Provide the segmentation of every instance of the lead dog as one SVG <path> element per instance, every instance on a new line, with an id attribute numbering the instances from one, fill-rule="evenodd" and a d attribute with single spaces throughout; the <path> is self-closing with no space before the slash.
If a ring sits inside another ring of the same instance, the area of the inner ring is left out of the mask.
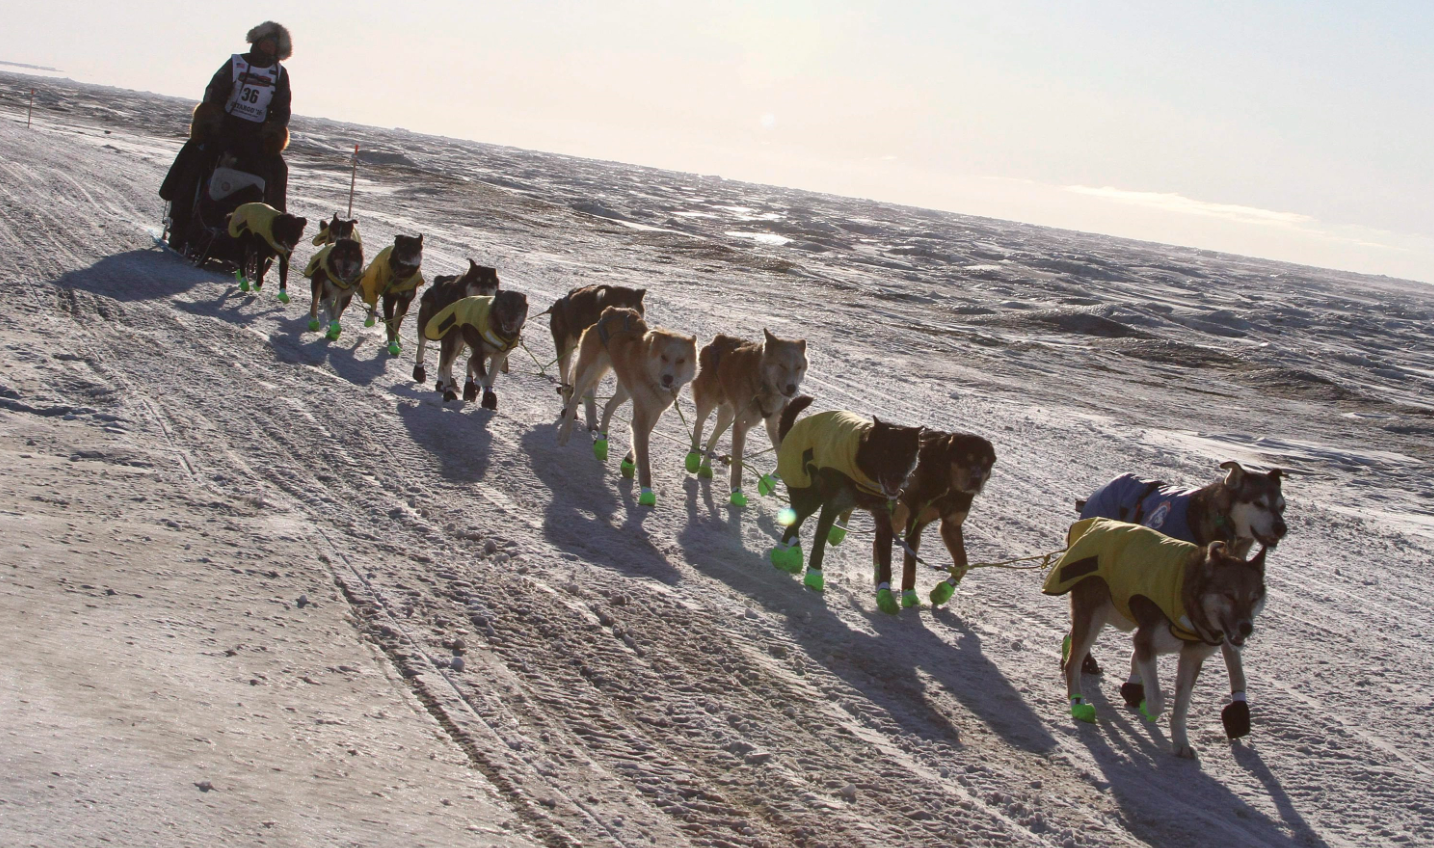
<path id="1" fill-rule="evenodd" d="M 964 541 L 963 526 L 973 502 L 990 476 L 997 455 L 988 440 L 973 434 L 923 431 L 916 469 L 903 488 L 891 520 L 892 533 L 879 526 L 874 546 L 874 561 L 882 562 L 881 551 L 886 550 L 886 567 L 876 574 L 878 607 L 889 615 L 898 613 L 897 602 L 891 590 L 890 550 L 893 532 L 902 532 L 908 550 L 904 553 L 901 607 L 913 607 L 919 605 L 915 591 L 916 555 L 924 529 L 940 519 L 940 535 L 953 561 L 954 570 L 951 577 L 937 585 L 930 593 L 931 602 L 938 606 L 950 599 L 968 564 Z"/>
<path id="2" fill-rule="evenodd" d="M 1264 473 L 1247 471 L 1236 461 L 1220 463 L 1227 475 L 1199 489 L 1181 489 L 1156 481 L 1138 479 L 1132 474 L 1121 475 L 1095 491 L 1088 499 L 1076 503 L 1082 518 L 1104 517 L 1148 526 L 1176 539 L 1202 546 L 1218 540 L 1227 544 L 1234 556 L 1246 557 L 1257 540 L 1262 547 L 1275 548 L 1289 530 L 1283 518 L 1286 503 L 1282 493 L 1283 472 L 1277 468 Z M 1220 647 L 1232 685 L 1232 700 L 1223 713 L 1229 737 L 1236 738 L 1249 733 L 1249 710 L 1244 689 L 1242 662 L 1238 648 L 1225 643 Z M 1130 692 L 1126 699 L 1133 707 L 1140 699 L 1140 686 L 1131 679 L 1123 689 Z M 1082 671 L 1100 674 L 1100 666 L 1089 656 Z"/>
<path id="3" fill-rule="evenodd" d="M 636 472 L 641 490 L 638 502 L 644 506 L 656 506 L 656 496 L 652 489 L 649 443 L 651 432 L 666 409 L 674 403 L 682 385 L 692 380 L 696 367 L 696 346 L 694 337 L 658 328 L 649 329 L 641 314 L 633 308 L 606 307 L 598 321 L 583 332 L 579 343 L 574 382 L 560 419 L 559 444 L 566 445 L 576 418 L 577 403 L 591 394 L 610 369 L 616 375 L 617 387 L 604 409 L 600 430 L 596 424 L 593 403 L 587 403 L 587 426 L 598 434 L 594 446 L 595 455 L 605 462 L 607 455 L 609 425 L 616 409 L 630 398 L 634 404 L 631 425 L 632 445 L 621 465 L 622 476 L 631 477 Z"/>
<path id="4" fill-rule="evenodd" d="M 720 334 L 699 353 L 700 370 L 692 389 L 696 412 L 690 450 L 685 459 L 687 471 L 705 479 L 712 477 L 711 457 L 716 443 L 727 427 L 732 426 L 731 449 L 730 504 L 746 507 L 748 500 L 742 491 L 743 457 L 748 429 L 760 421 L 764 423 L 774 450 L 779 450 L 781 443 L 778 433 L 779 419 L 788 399 L 796 396 L 807 369 L 806 340 L 782 340 L 764 329 L 764 341 L 758 343 Z M 704 451 L 699 453 L 703 427 L 715 408 L 718 417 Z M 759 491 L 767 495 L 775 486 L 775 480 L 765 475 Z"/>
<path id="5" fill-rule="evenodd" d="M 583 332 L 597 322 L 607 307 L 633 308 L 640 316 L 646 316 L 643 302 L 647 290 L 602 284 L 575 288 L 555 302 L 546 312 L 551 315 L 550 326 L 557 358 L 560 386 L 558 390 L 564 407 L 568 404 L 575 377 L 570 368 L 572 354 L 577 348 Z M 589 397 L 584 399 L 588 420 L 595 418 L 595 398 Z"/>
<path id="6" fill-rule="evenodd" d="M 890 533 L 891 509 L 916 464 L 923 427 L 901 427 L 842 411 L 822 412 L 796 423 L 796 416 L 813 402 L 811 397 L 801 396 L 788 403 L 779 422 L 778 474 L 786 484 L 793 513 L 778 545 L 769 550 L 769 559 L 774 567 L 792 574 L 802 573 L 800 526 L 805 519 L 820 510 L 812 554 L 803 582 L 808 589 L 820 592 L 824 590 L 823 560 L 825 547 L 837 516 L 859 507 L 873 514 L 879 532 Z M 883 563 L 878 549 L 878 568 L 890 569 L 890 546 L 888 542 Z"/>
<path id="7" fill-rule="evenodd" d="M 1096 709 L 1081 696 L 1081 666 L 1094 640 L 1107 623 L 1125 632 L 1135 631 L 1130 679 L 1141 681 L 1143 693 L 1136 706 L 1152 722 L 1165 710 L 1165 695 L 1158 682 L 1157 656 L 1179 651 L 1175 698 L 1170 725 L 1172 752 L 1179 757 L 1194 757 L 1185 727 L 1191 694 L 1203 662 L 1221 645 L 1242 646 L 1253 631 L 1253 621 L 1265 602 L 1264 570 L 1266 547 L 1250 561 L 1232 555 L 1227 543 L 1216 541 L 1203 548 L 1138 525 L 1098 518 L 1075 522 L 1068 534 L 1068 548 L 1046 579 L 1042 592 L 1049 595 L 1070 594 L 1072 628 L 1062 665 L 1073 717 L 1093 723 Z"/>

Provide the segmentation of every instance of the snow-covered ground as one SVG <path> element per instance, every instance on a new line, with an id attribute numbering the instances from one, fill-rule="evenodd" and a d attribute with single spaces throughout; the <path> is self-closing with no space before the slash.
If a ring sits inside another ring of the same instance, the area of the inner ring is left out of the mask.
<path id="1" fill-rule="evenodd" d="M 1246 652 L 1255 729 L 1242 745 L 1225 742 L 1218 717 L 1227 688 L 1217 659 L 1197 687 L 1190 725 L 1198 763 L 1171 757 L 1166 732 L 1121 708 L 1116 673 L 1086 683 L 1101 718 L 1093 727 L 1068 718 L 1057 661 L 1067 604 L 1040 594 L 1037 573 L 974 571 L 949 608 L 884 616 L 874 607 L 867 533 L 830 552 L 827 593 L 817 597 L 763 561 L 775 531 L 776 500 L 728 508 L 726 479 L 702 483 L 682 472 L 683 423 L 669 412 L 655 441 L 657 509 L 639 509 L 633 487 L 579 443 L 555 446 L 555 385 L 523 354 L 498 384 L 499 413 L 448 403 L 410 380 L 411 349 L 394 361 L 352 310 L 339 343 L 306 331 L 307 289 L 290 304 L 238 294 L 220 273 L 197 271 L 151 244 L 162 206 L 154 192 L 181 140 L 188 102 L 46 79 L 28 132 L 21 105 L 35 79 L 0 73 L 0 343 L 0 740 L 0 844 L 527 844 L 774 846 L 1418 845 L 1434 843 L 1434 603 L 1434 288 L 1419 284 L 312 119 L 294 121 L 290 209 L 315 219 L 344 208 L 352 143 L 363 147 L 356 210 L 368 245 L 423 232 L 429 276 L 478 260 L 541 309 L 572 286 L 602 282 L 646 286 L 649 321 L 696 335 L 774 333 L 808 338 L 816 405 L 983 434 L 997 446 L 997 469 L 966 527 L 973 560 L 1000 560 L 1059 548 L 1075 499 L 1122 470 L 1197 486 L 1225 459 L 1287 469 L 1290 536 L 1270 559 L 1270 600 Z M 1111 669 L 1122 667 L 1128 642 L 1109 630 L 1096 651 Z M 534 318 L 525 339 L 540 360 L 553 358 L 545 318 Z"/>

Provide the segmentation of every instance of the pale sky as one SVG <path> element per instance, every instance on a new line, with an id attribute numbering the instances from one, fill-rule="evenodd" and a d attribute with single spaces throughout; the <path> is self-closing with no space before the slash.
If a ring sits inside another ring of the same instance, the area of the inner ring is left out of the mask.
<path id="1" fill-rule="evenodd" d="M 77 80 L 196 98 L 227 55 L 244 50 L 243 34 L 267 15 L 293 31 L 296 55 L 289 61 L 296 113 L 1042 224 L 1434 282 L 1434 0 L 1194 0 L 1187 2 L 984 0 L 961 2 L 766 0 L 759 2 L 449 2 L 443 0 L 253 3 L 4 1 L 5 40 L 0 60 L 55 67 Z"/>

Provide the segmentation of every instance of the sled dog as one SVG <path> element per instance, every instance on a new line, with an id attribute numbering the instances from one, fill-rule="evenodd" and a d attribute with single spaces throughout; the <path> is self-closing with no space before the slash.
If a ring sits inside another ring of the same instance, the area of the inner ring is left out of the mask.
<path id="1" fill-rule="evenodd" d="M 423 235 L 415 237 L 396 235 L 393 245 L 386 247 L 378 253 L 365 271 L 360 282 L 362 295 L 368 310 L 365 327 L 374 326 L 379 299 L 382 298 L 388 351 L 391 356 L 398 356 L 401 350 L 400 328 L 418 288 L 425 284 L 421 270 L 423 242 Z"/>
<path id="2" fill-rule="evenodd" d="M 479 265 L 469 258 L 469 268 L 461 275 L 446 275 L 436 276 L 432 284 L 420 298 L 418 325 L 421 330 L 418 337 L 416 363 L 412 378 L 420 384 L 426 381 L 424 358 L 427 335 L 422 330 L 427 327 L 433 316 L 459 299 L 476 296 L 492 296 L 497 294 L 501 285 L 495 268 Z"/>
<path id="3" fill-rule="evenodd" d="M 492 386 L 497 371 L 510 352 L 519 343 L 528 312 L 526 295 L 510 290 L 501 290 L 496 294 L 464 297 L 454 301 L 421 324 L 421 328 L 415 377 L 422 373 L 423 346 L 430 340 L 440 342 L 439 374 L 435 381 L 435 388 L 443 393 L 445 402 L 457 399 L 456 385 L 452 375 L 452 365 L 466 346 L 471 350 L 463 393 L 464 400 L 470 402 L 477 399 L 481 387 L 483 408 L 496 411 L 498 402 Z"/>
<path id="4" fill-rule="evenodd" d="M 340 218 L 336 212 L 332 219 L 328 221 L 320 220 L 318 225 L 319 229 L 312 241 L 313 246 L 321 246 L 333 243 L 341 239 L 351 239 L 362 244 L 362 239 L 356 226 L 356 219 L 346 220 Z"/>
<path id="5" fill-rule="evenodd" d="M 769 550 L 769 558 L 774 567 L 793 574 L 801 573 L 803 564 L 800 543 L 801 522 L 820 510 L 812 555 L 803 582 L 807 588 L 820 592 L 825 588 L 822 567 L 825 545 L 837 516 L 858 507 L 872 513 L 879 531 L 891 534 L 891 511 L 916 463 L 923 428 L 897 426 L 842 411 L 821 412 L 796 423 L 796 416 L 813 402 L 811 397 L 801 396 L 788 403 L 779 421 L 778 474 L 787 487 L 792 511 L 786 515 L 791 518 L 778 545 Z M 890 571 L 890 544 L 877 567 Z"/>
<path id="6" fill-rule="evenodd" d="M 1220 540 L 1203 547 L 1170 538 L 1148 527 L 1100 518 L 1078 520 L 1068 532 L 1068 548 L 1047 577 L 1042 591 L 1049 595 L 1070 594 L 1071 625 L 1062 665 L 1073 717 L 1094 722 L 1096 710 L 1081 695 L 1081 664 L 1098 634 L 1108 623 L 1125 632 L 1135 631 L 1130 683 L 1122 687 L 1122 696 L 1152 722 L 1165 710 L 1165 694 L 1157 678 L 1157 656 L 1179 651 L 1174 707 L 1169 721 L 1173 753 L 1181 757 L 1194 757 L 1185 726 L 1192 690 L 1204 661 L 1225 643 L 1240 648 L 1253 632 L 1253 620 L 1265 604 L 1265 547 L 1250 561 L 1233 555 L 1230 546 Z M 1138 681 L 1139 693 L 1128 691 Z"/>
<path id="7" fill-rule="evenodd" d="M 356 240 L 344 237 L 325 245 L 312 256 L 304 272 L 310 278 L 312 297 L 308 327 L 310 331 L 318 331 L 321 325 L 320 308 L 325 314 L 328 326 L 326 335 L 329 340 L 338 340 L 341 330 L 341 317 L 351 301 L 363 270 L 363 253 L 361 244 Z"/>
<path id="8" fill-rule="evenodd" d="M 287 280 L 290 258 L 306 227 L 308 220 L 282 212 L 262 202 L 240 204 L 227 219 L 228 236 L 237 240 L 239 246 L 240 264 L 236 275 L 241 291 L 247 291 L 251 282 L 255 291 L 261 291 L 265 276 L 272 262 L 278 258 L 280 286 L 279 299 L 288 303 Z"/>
<path id="9" fill-rule="evenodd" d="M 1277 468 L 1264 473 L 1248 471 L 1235 461 L 1220 463 L 1226 476 L 1199 489 L 1181 489 L 1156 481 L 1140 479 L 1128 473 L 1115 478 L 1075 505 L 1083 518 L 1103 517 L 1148 526 L 1179 540 L 1206 547 L 1212 541 L 1225 542 L 1234 556 L 1246 557 L 1257 540 L 1262 547 L 1275 548 L 1289 530 L 1283 518 L 1286 503 L 1282 493 L 1283 472 Z M 1240 651 L 1237 647 L 1225 642 L 1220 648 L 1231 680 L 1233 700 L 1224 713 L 1227 731 L 1232 739 L 1249 733 L 1249 716 Z M 1100 665 L 1089 654 L 1082 670 L 1087 673 L 1100 673 Z"/>
<path id="10" fill-rule="evenodd" d="M 648 326 L 638 310 L 608 306 L 597 321 L 581 334 L 574 371 L 574 380 L 560 419 L 559 444 L 566 445 L 576 418 L 578 401 L 590 396 L 609 369 L 616 375 L 617 388 L 605 407 L 599 428 L 591 402 L 587 404 L 587 426 L 598 435 L 593 448 L 599 459 L 606 461 L 610 421 L 617 408 L 631 398 L 633 405 L 631 429 L 633 443 L 620 468 L 624 477 L 637 476 L 640 487 L 639 505 L 655 506 L 649 451 L 650 434 L 665 410 L 674 403 L 682 386 L 693 379 L 696 366 L 696 346 L 694 337 Z"/>
<path id="11" fill-rule="evenodd" d="M 596 323 L 608 306 L 631 308 L 641 316 L 645 315 L 643 301 L 647 290 L 603 284 L 574 288 L 554 303 L 547 311 L 550 315 L 550 327 L 558 360 L 559 388 L 562 404 L 566 408 L 574 382 L 571 366 L 571 358 L 584 331 Z M 595 400 L 589 397 L 584 399 L 587 417 L 591 421 L 595 416 Z"/>
<path id="12" fill-rule="evenodd" d="M 957 571 L 931 591 L 930 598 L 935 606 L 950 599 L 968 564 L 964 542 L 963 525 L 971 509 L 974 497 L 981 492 L 991 473 L 996 457 L 993 444 L 978 435 L 927 430 L 922 433 L 916 468 L 903 488 L 891 520 L 892 532 L 901 533 L 911 552 L 919 551 L 922 534 L 928 525 L 940 520 L 940 535 Z M 881 561 L 881 551 L 886 550 L 885 567 L 876 574 L 878 607 L 893 615 L 899 610 L 890 586 L 890 551 L 892 539 L 879 525 L 874 550 L 874 561 Z M 918 606 L 915 584 L 917 562 L 912 552 L 904 554 L 901 607 Z"/>
<path id="13" fill-rule="evenodd" d="M 764 341 L 758 343 L 720 334 L 699 353 L 700 371 L 693 383 L 692 391 L 696 410 L 691 446 L 686 458 L 686 469 L 704 479 L 712 477 L 711 459 L 717 441 L 728 427 L 732 428 L 731 442 L 730 503 L 744 507 L 748 501 L 742 490 L 744 449 L 748 429 L 760 421 L 764 423 L 774 450 L 780 450 L 778 426 L 781 413 L 789 399 L 796 396 L 807 369 L 806 340 L 783 340 L 764 329 Z M 716 423 L 704 450 L 700 445 L 704 426 L 714 408 L 717 412 Z M 776 484 L 768 474 L 758 490 L 767 495 Z"/>

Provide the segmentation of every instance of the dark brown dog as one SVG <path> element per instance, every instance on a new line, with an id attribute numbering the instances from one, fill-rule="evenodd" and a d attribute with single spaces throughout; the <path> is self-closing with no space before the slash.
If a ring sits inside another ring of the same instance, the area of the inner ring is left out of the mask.
<path id="1" fill-rule="evenodd" d="M 576 378 L 572 368 L 572 356 L 584 331 L 596 323 L 607 307 L 632 308 L 645 318 L 643 302 L 646 290 L 604 284 L 575 288 L 554 303 L 547 311 L 551 316 L 550 326 L 557 355 L 560 386 L 559 391 L 564 408 L 567 404 Z M 595 400 L 585 397 L 587 417 L 591 421 L 596 417 Z"/>
<path id="2" fill-rule="evenodd" d="M 381 250 L 365 271 L 361 281 L 362 293 L 369 312 L 364 326 L 373 326 L 379 298 L 382 299 L 389 354 L 396 357 L 401 352 L 400 329 L 417 291 L 425 282 L 421 272 L 423 241 L 423 235 L 415 237 L 396 235 L 393 246 Z"/>
<path id="3" fill-rule="evenodd" d="M 318 231 L 311 243 L 316 246 L 320 246 L 336 242 L 341 239 L 351 239 L 361 244 L 362 240 L 356 227 L 357 219 L 349 220 L 341 219 L 336 213 L 330 221 L 319 220 Z"/>
<path id="4" fill-rule="evenodd" d="M 910 550 L 904 554 L 901 606 L 916 606 L 915 582 L 917 561 L 913 552 L 918 551 L 925 527 L 939 519 L 941 537 L 957 569 L 965 569 L 968 564 L 962 528 L 975 498 L 989 478 L 996 457 L 994 448 L 988 440 L 972 434 L 925 431 L 922 435 L 917 467 L 903 489 L 890 524 L 902 533 Z M 891 591 L 881 592 L 881 585 L 890 583 L 890 552 L 892 534 L 878 525 L 874 554 L 879 562 L 884 549 L 886 566 L 877 570 L 878 605 L 885 612 L 893 614 L 899 611 Z M 958 571 L 951 579 L 939 584 L 931 593 L 931 603 L 938 605 L 949 599 L 962 572 Z"/>
<path id="5" fill-rule="evenodd" d="M 470 259 L 470 268 L 461 275 L 444 275 L 435 277 L 432 286 L 421 296 L 418 318 L 419 335 L 416 364 L 413 373 L 413 379 L 420 384 L 426 382 L 426 371 L 423 364 L 426 338 L 424 331 L 432 317 L 458 300 L 470 296 L 495 296 L 500 288 L 500 281 L 495 268 L 478 265 Z M 503 361 L 503 370 L 506 374 L 506 356 Z"/>
<path id="6" fill-rule="evenodd" d="M 337 340 L 341 331 L 341 317 L 358 288 L 358 282 L 363 270 L 363 251 L 360 242 L 349 238 L 339 238 L 331 246 L 327 246 L 312 257 L 305 273 L 311 280 L 312 295 L 309 325 L 309 331 L 318 331 L 321 325 L 320 312 L 321 305 L 326 315 L 328 326 L 326 335 L 331 340 Z"/>
<path id="7" fill-rule="evenodd" d="M 237 237 L 240 256 L 239 273 L 241 280 L 248 280 L 256 292 L 261 290 L 267 273 L 274 260 L 278 260 L 280 299 L 287 302 L 287 279 L 290 259 L 293 249 L 301 239 L 307 224 L 307 219 L 282 213 L 273 218 L 269 228 L 274 242 L 285 251 L 280 252 L 261 234 L 244 228 Z"/>

